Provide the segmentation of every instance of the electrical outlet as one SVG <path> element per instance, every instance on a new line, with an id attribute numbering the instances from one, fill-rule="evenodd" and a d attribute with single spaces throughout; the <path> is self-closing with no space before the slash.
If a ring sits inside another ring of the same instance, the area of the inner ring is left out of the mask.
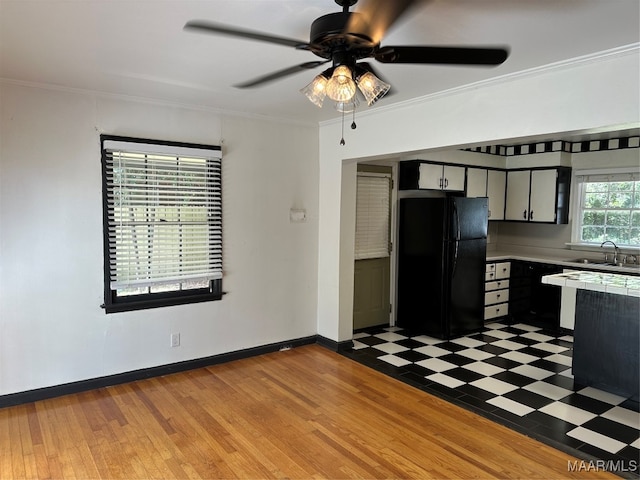
<path id="1" fill-rule="evenodd" d="M 172 333 L 170 339 L 170 343 L 171 347 L 179 347 L 180 345 L 180 333 Z"/>

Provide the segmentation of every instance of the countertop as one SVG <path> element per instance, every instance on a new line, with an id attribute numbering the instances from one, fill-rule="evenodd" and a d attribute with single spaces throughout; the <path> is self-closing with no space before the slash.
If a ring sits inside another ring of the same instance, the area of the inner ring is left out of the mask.
<path id="1" fill-rule="evenodd" d="M 575 271 L 551 275 L 542 276 L 542 283 L 561 286 L 627 296 L 640 297 L 640 277 L 614 273 L 583 271 Z"/>
<path id="2" fill-rule="evenodd" d="M 494 250 L 496 251 L 487 251 L 486 258 L 487 261 L 517 260 L 558 265 L 566 267 L 597 272 L 617 273 L 635 275 L 640 275 L 640 266 L 631 264 L 619 267 L 610 265 L 605 265 L 593 263 L 581 263 L 574 260 L 589 256 L 579 251 L 568 251 L 561 256 L 533 253 L 513 252 Z"/>

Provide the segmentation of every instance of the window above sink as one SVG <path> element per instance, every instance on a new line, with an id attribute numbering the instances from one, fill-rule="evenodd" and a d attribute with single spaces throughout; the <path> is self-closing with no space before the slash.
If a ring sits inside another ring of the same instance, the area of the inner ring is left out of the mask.
<path id="1" fill-rule="evenodd" d="M 573 212 L 572 244 L 576 244 L 597 249 L 603 241 L 612 241 L 621 248 L 630 247 L 640 248 L 640 174 L 637 169 L 616 169 L 615 173 L 596 170 L 586 171 L 577 171 L 575 175 L 574 191 L 575 198 Z"/>

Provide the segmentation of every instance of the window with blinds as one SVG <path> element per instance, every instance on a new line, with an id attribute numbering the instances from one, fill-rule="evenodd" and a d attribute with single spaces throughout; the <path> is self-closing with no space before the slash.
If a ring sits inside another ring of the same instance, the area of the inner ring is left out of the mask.
<path id="1" fill-rule="evenodd" d="M 365 172 L 358 172 L 357 177 L 356 206 L 355 260 L 388 257 L 390 248 L 389 229 L 391 182 L 390 175 Z"/>
<path id="2" fill-rule="evenodd" d="M 101 137 L 102 145 L 105 256 L 105 309 L 110 312 L 219 299 L 221 295 L 222 261 L 221 147 L 169 142 L 158 142 L 105 135 Z"/>
<path id="3" fill-rule="evenodd" d="M 579 197 L 579 203 L 574 222 L 574 236 L 573 240 L 582 243 L 599 243 L 609 240 L 621 245 L 640 246 L 640 173 L 636 171 L 620 171 L 604 174 L 600 170 L 576 172 L 576 181 Z"/>

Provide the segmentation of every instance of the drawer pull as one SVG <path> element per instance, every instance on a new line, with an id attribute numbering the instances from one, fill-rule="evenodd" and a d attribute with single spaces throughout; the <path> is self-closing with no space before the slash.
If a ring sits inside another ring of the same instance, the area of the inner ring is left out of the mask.
<path id="1" fill-rule="evenodd" d="M 497 294 L 496 297 L 499 298 L 500 298 L 500 294 Z"/>

